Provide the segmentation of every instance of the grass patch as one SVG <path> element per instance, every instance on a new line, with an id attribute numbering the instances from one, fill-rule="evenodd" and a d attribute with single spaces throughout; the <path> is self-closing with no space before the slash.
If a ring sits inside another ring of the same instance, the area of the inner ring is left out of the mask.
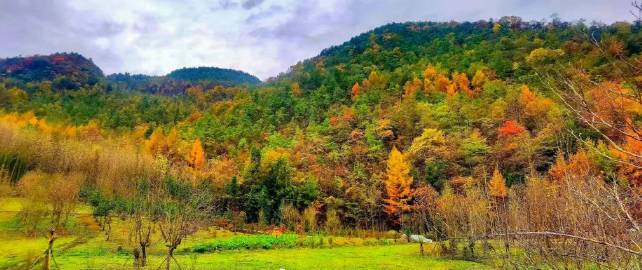
<path id="1" fill-rule="evenodd" d="M 195 245 L 192 251 L 199 253 L 212 252 L 222 250 L 256 249 L 292 248 L 297 246 L 299 240 L 299 236 L 294 234 L 286 234 L 281 236 L 265 235 L 254 235 L 242 236 L 228 239 L 218 240 L 212 242 Z"/>

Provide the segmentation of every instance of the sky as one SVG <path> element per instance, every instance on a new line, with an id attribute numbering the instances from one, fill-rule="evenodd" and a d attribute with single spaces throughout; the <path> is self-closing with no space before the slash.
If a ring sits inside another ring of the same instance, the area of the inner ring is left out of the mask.
<path id="1" fill-rule="evenodd" d="M 0 58 L 60 52 L 78 52 L 93 60 L 106 74 L 121 72 L 161 75 L 182 67 L 212 66 L 242 70 L 263 79 L 277 75 L 302 60 L 318 55 L 322 49 L 340 44 L 361 33 L 391 22 L 422 21 L 475 21 L 511 15 L 519 16 L 525 21 L 549 19 L 554 12 L 565 21 L 575 21 L 582 18 L 590 22 L 595 20 L 607 23 L 634 19 L 630 13 L 632 0 L 454 0 L 446 1 L 424 0 L 327 0 L 323 1 L 305 0 L 83 0 L 0 0 Z"/>

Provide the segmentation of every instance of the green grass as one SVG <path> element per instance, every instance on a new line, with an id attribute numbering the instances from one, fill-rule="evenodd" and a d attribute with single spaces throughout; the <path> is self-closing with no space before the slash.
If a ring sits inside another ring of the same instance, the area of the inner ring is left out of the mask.
<path id="1" fill-rule="evenodd" d="M 249 235 L 211 228 L 207 230 L 202 230 L 188 237 L 175 253 L 175 257 L 183 269 L 426 269 L 491 269 L 491 267 L 478 263 L 456 260 L 440 259 L 433 256 L 420 256 L 418 244 L 395 244 L 391 241 L 342 237 L 334 237 L 330 246 L 329 236 L 319 235 L 305 238 L 301 249 L 297 235 L 284 235 L 277 237 L 269 235 Z M 106 241 L 102 231 L 83 229 L 74 230 L 56 240 L 54 250 L 56 261 L 61 269 L 133 269 L 132 252 L 134 244 L 129 241 L 128 220 L 113 219 L 111 241 Z M 28 237 L 20 229 L 16 214 L 6 213 L 0 214 L 0 269 L 25 269 L 42 254 L 47 245 L 47 240 L 42 236 Z M 148 250 L 149 269 L 156 269 L 164 260 L 167 250 L 157 231 L 152 245 Z M 21 199 L 4 198 L 0 211 L 20 211 Z M 87 226 L 87 220 L 81 222 L 76 214 L 69 222 L 75 226 Z M 83 207 L 81 213 L 87 213 L 87 209 Z M 433 246 L 427 246 L 425 250 L 430 251 Z M 204 253 L 193 252 L 197 250 Z"/>
<path id="2" fill-rule="evenodd" d="M 183 269 L 445 269 L 492 269 L 492 268 L 478 263 L 463 261 L 439 259 L 429 256 L 420 256 L 418 246 L 410 244 L 402 245 L 380 246 L 345 247 L 316 249 L 307 248 L 289 249 L 228 251 L 203 254 L 181 252 L 175 256 L 177 260 Z M 93 254 L 89 256 L 77 254 L 72 254 L 61 256 L 57 259 L 61 269 L 87 269 L 101 267 L 101 269 L 127 269 L 123 264 L 130 267 L 132 262 L 125 254 L 111 254 Z M 153 254 L 149 259 L 150 269 L 156 269 L 164 259 L 164 254 Z"/>

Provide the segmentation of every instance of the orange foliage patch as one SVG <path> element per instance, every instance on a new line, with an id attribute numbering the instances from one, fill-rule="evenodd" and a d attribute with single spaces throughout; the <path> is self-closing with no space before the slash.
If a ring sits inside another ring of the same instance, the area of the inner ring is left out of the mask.
<path id="1" fill-rule="evenodd" d="M 519 134 L 525 131 L 524 127 L 518 124 L 516 120 L 510 120 L 506 122 L 498 129 L 499 131 L 498 137 L 500 138 L 504 138 L 510 136 Z"/>

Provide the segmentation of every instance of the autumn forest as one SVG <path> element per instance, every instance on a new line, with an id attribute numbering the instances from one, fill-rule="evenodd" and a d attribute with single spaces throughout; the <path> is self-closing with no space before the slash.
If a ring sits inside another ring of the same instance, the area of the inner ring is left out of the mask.
<path id="1" fill-rule="evenodd" d="M 642 22 L 634 16 L 612 24 L 564 21 L 558 18 L 528 22 L 512 15 L 500 19 L 469 22 L 421 22 L 391 23 L 359 35 L 342 44 L 325 49 L 318 56 L 295 63 L 289 70 L 263 81 L 243 71 L 211 67 L 183 68 L 162 76 L 122 73 L 107 75 L 86 55 L 67 53 L 0 58 L 0 239 L 33 243 L 18 250 L 0 246 L 0 269 L 73 269 L 75 264 L 93 270 L 86 262 L 95 259 L 99 265 L 117 257 L 120 266 L 99 269 L 221 269 L 279 269 L 279 259 L 268 265 L 239 263 L 233 250 L 243 250 L 254 257 L 321 252 L 372 252 L 371 259 L 389 252 L 402 264 L 383 269 L 640 269 L 642 264 L 642 40 Z M 288 269 L 319 268 L 290 262 Z M 357 269 L 349 263 L 327 269 Z M 351 256 L 326 254 L 313 257 Z"/>

